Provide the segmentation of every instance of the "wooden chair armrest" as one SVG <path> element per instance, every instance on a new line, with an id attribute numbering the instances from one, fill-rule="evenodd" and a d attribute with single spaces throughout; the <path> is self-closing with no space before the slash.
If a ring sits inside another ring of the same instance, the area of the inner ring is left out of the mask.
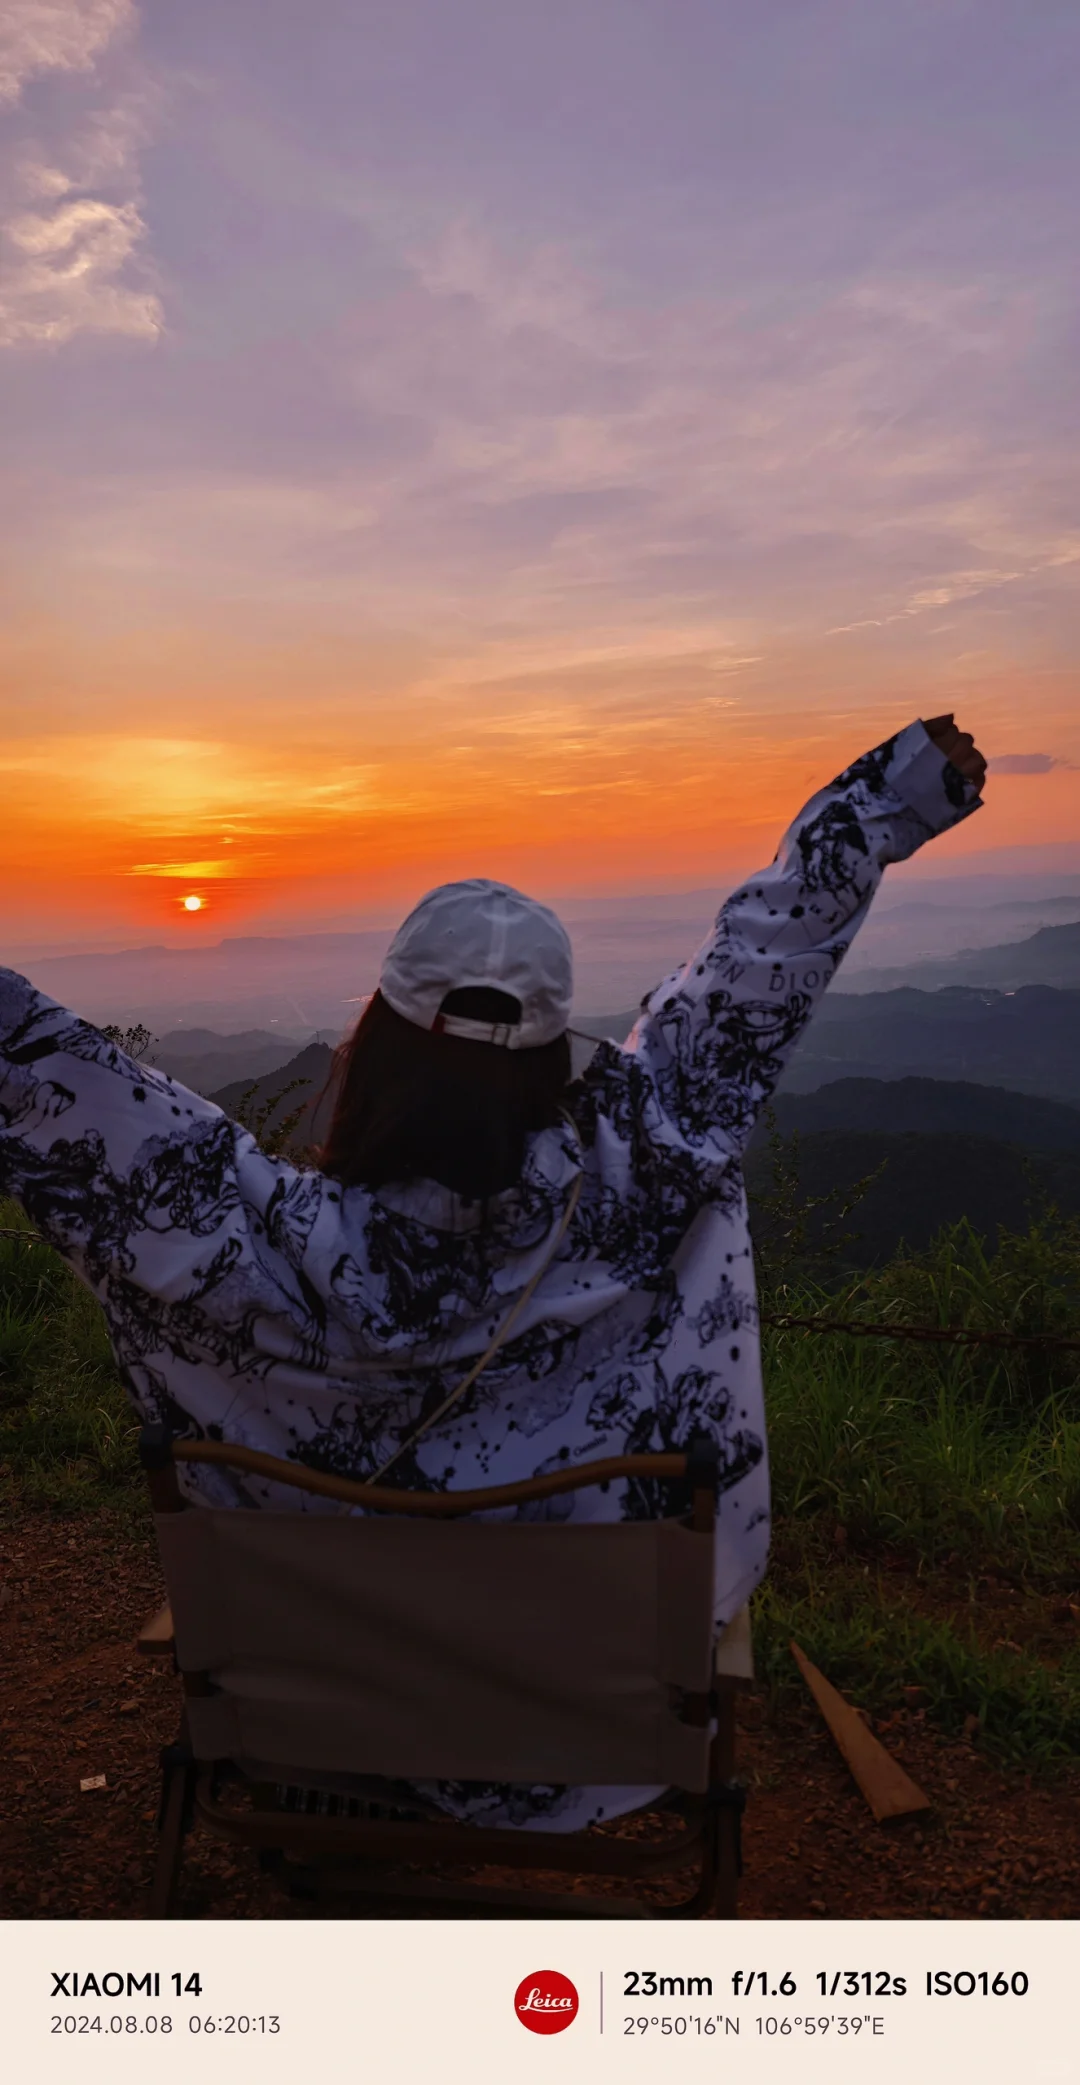
<path id="1" fill-rule="evenodd" d="M 171 1443 L 170 1463 L 207 1463 L 242 1470 L 284 1485 L 382 1513 L 444 1518 L 534 1501 L 603 1483 L 640 1478 L 671 1482 L 694 1481 L 690 1460 L 685 1452 L 638 1454 L 598 1459 L 515 1482 L 457 1492 L 423 1492 L 393 1489 L 336 1477 L 238 1444 L 180 1438 Z M 710 1465 L 709 1489 L 715 1484 Z M 158 1464 L 146 1465 L 157 1474 Z"/>
<path id="2" fill-rule="evenodd" d="M 170 1656 L 174 1649 L 174 1635 L 173 1620 L 170 1606 L 166 1604 L 148 1620 L 140 1631 L 137 1641 L 137 1650 L 142 1654 L 150 1656 Z"/>

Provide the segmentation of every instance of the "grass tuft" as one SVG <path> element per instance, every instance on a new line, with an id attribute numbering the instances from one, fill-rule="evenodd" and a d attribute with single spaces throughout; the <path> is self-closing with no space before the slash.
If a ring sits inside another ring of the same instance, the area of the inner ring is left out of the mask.
<path id="1" fill-rule="evenodd" d="M 1075 1760 L 1080 1749 L 1080 1650 L 1072 1649 L 1053 1664 L 982 1643 L 973 1624 L 965 1626 L 954 1617 L 925 1615 L 879 1590 L 847 1583 L 828 1586 L 809 1577 L 798 1591 L 771 1578 L 756 1596 L 754 1615 L 755 1665 L 775 1701 L 783 1705 L 806 1692 L 790 1649 L 792 1638 L 855 1704 L 880 1715 L 906 1707 L 905 1688 L 920 1687 L 928 1718 L 947 1733 L 957 1734 L 975 1717 L 985 1749 L 1006 1763 L 1045 1769 Z"/>

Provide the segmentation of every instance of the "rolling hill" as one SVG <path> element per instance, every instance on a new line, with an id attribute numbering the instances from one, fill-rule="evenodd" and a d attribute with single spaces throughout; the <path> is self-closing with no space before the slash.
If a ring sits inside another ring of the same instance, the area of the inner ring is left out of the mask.
<path id="1" fill-rule="evenodd" d="M 224 1035 L 204 1028 L 174 1030 L 153 1043 L 146 1059 L 190 1089 L 209 1097 L 219 1088 L 243 1075 L 249 1080 L 272 1073 L 290 1061 L 297 1051 L 298 1039 L 291 1035 L 277 1036 L 260 1029 L 242 1031 L 234 1035 Z"/>
<path id="2" fill-rule="evenodd" d="M 334 1054 L 328 1044 L 314 1043 L 290 1058 L 285 1065 L 255 1080 L 248 1076 L 236 1078 L 208 1097 L 232 1117 L 243 1107 L 248 1120 L 277 1097 L 277 1105 L 270 1107 L 264 1126 L 265 1130 L 274 1130 L 305 1101 L 304 1111 L 290 1138 L 290 1146 L 300 1150 L 321 1140 L 328 1128 L 331 1105 L 330 1097 L 323 1098 Z M 303 1082 L 291 1092 L 285 1091 L 295 1081 Z"/>
<path id="3" fill-rule="evenodd" d="M 1047 1201 L 1055 1202 L 1065 1216 L 1080 1216 L 1080 1153 L 1032 1152 L 990 1137 L 951 1133 L 931 1135 L 828 1131 L 801 1137 L 794 1152 L 787 1147 L 797 1178 L 799 1197 L 811 1198 L 849 1189 L 881 1167 L 881 1171 L 842 1228 L 855 1234 L 842 1253 L 843 1262 L 861 1267 L 886 1261 L 903 1245 L 915 1250 L 926 1246 L 941 1228 L 965 1219 L 982 1235 L 992 1240 L 999 1228 L 1024 1229 Z M 769 1151 L 758 1141 L 747 1155 L 746 1178 L 755 1243 L 768 1249 L 771 1227 L 764 1205 L 773 1185 Z M 822 1218 L 810 1216 L 808 1230 L 812 1246 L 822 1241 Z"/>
<path id="4" fill-rule="evenodd" d="M 878 1134 L 968 1135 L 991 1138 L 1033 1150 L 1080 1155 L 1080 1110 L 1049 1100 L 979 1083 L 913 1077 L 890 1080 L 841 1079 L 804 1094 L 779 1092 L 771 1111 L 780 1134 L 804 1136 L 836 1131 Z M 762 1122 L 753 1141 L 759 1146 L 768 1133 Z"/>
<path id="5" fill-rule="evenodd" d="M 784 1092 L 807 1092 L 844 1077 L 887 1079 L 916 1076 L 985 1084 L 1080 1105 L 1080 991 L 1030 986 L 1011 992 L 958 987 L 935 991 L 907 988 L 881 993 L 827 995 L 794 1053 L 781 1082 Z"/>
<path id="6" fill-rule="evenodd" d="M 870 968 L 844 974 L 860 992 L 907 985 L 929 990 L 964 984 L 1012 990 L 1037 984 L 1066 989 L 1080 988 L 1080 920 L 1047 926 L 1022 939 L 975 949 L 963 949 L 943 960 L 918 963 L 892 969 Z"/>

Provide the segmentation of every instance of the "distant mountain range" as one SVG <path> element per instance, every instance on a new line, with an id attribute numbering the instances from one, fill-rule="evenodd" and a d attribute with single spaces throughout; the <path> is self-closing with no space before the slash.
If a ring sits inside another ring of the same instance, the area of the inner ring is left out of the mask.
<path id="1" fill-rule="evenodd" d="M 807 1092 L 844 1077 L 891 1079 L 913 1076 L 973 1082 L 1080 1104 L 1080 991 L 1031 986 L 1010 992 L 959 987 L 935 991 L 906 988 L 883 993 L 827 995 L 791 1059 L 782 1081 L 783 1092 Z"/>
<path id="2" fill-rule="evenodd" d="M 888 1257 L 904 1243 L 917 1250 L 942 1227 L 966 1217 L 981 1234 L 992 1237 L 1000 1226 L 1021 1229 L 1039 1207 L 1052 1200 L 1066 1215 L 1080 1215 L 1080 1109 L 982 1083 L 912 1077 L 895 1079 L 844 1078 L 807 1093 L 781 1092 L 756 1131 L 747 1154 L 746 1175 L 756 1236 L 768 1247 L 773 1168 L 770 1138 L 774 1126 L 783 1140 L 784 1164 L 796 1174 L 799 1194 L 813 1199 L 849 1189 L 869 1175 L 879 1173 L 844 1227 L 854 1235 L 844 1249 L 844 1261 L 862 1266 Z M 261 1078 L 238 1077 L 210 1096 L 227 1113 L 251 1121 L 265 1107 L 264 1129 L 274 1128 L 307 1100 L 289 1143 L 298 1154 L 318 1145 L 327 1134 L 332 1098 L 326 1091 L 333 1057 L 328 1045 L 313 1044 Z M 810 1240 L 821 1233 L 821 1217 L 811 1219 Z"/>
<path id="3" fill-rule="evenodd" d="M 778 1092 L 769 1113 L 776 1130 L 785 1137 L 841 1132 L 896 1136 L 914 1133 L 929 1136 L 965 1135 L 993 1139 L 1035 1151 L 1080 1155 L 1080 1109 L 995 1086 L 969 1082 L 912 1077 L 889 1080 L 844 1078 L 807 1093 Z M 753 1146 L 758 1149 L 767 1139 L 770 1127 L 762 1121 L 754 1135 Z"/>
<path id="4" fill-rule="evenodd" d="M 150 1061 L 191 1090 L 210 1097 L 227 1082 L 234 1081 L 241 1070 L 247 1080 L 269 1074 L 290 1061 L 296 1055 L 298 1038 L 289 1035 L 275 1036 L 264 1030 L 246 1030 L 233 1035 L 222 1035 L 207 1029 L 194 1028 L 175 1031 L 156 1040 L 147 1053 Z"/>
<path id="5" fill-rule="evenodd" d="M 810 1092 L 841 1079 L 893 1080 L 911 1078 L 967 1081 L 1080 1105 L 1080 992 L 1030 986 L 1011 991 L 957 987 L 933 991 L 907 987 L 882 993 L 827 993 L 795 1051 L 781 1081 L 780 1094 Z M 577 1018 L 574 1026 L 588 1034 L 623 1041 L 637 1017 L 637 1008 L 610 1016 Z"/>
<path id="6" fill-rule="evenodd" d="M 946 963 L 961 949 L 967 953 L 1031 937 L 1037 928 L 1080 921 L 1080 881 L 1071 891 L 1042 889 L 1035 895 L 1021 895 L 1015 879 L 1007 896 L 995 897 L 994 879 L 979 877 L 940 879 L 920 877 L 906 883 L 888 877 L 844 963 L 844 990 L 857 989 L 853 982 L 860 972 L 891 970 L 893 982 L 911 981 L 907 975 L 916 966 Z"/>
<path id="7" fill-rule="evenodd" d="M 339 1035 L 355 1018 L 365 996 L 374 988 L 392 928 L 383 926 L 339 932 L 235 936 L 210 945 L 166 946 L 43 955 L 28 962 L 28 973 L 41 990 L 90 1020 L 128 1026 L 203 1028 L 226 1034 L 256 1030 Z M 887 888 L 837 981 L 837 991 L 849 997 L 908 985 L 927 990 L 964 983 L 1008 989 L 1037 984 L 1080 989 L 1080 894 L 1059 893 L 1010 905 L 971 904 L 967 891 L 930 883 L 925 896 L 890 895 Z M 718 893 L 697 892 L 584 903 L 563 908 L 575 955 L 579 1008 L 630 1005 L 694 952 L 715 913 Z M 987 933 L 999 936 L 1014 924 L 1025 938 L 949 953 L 956 940 L 975 942 Z M 1041 907 L 1055 918 L 1071 907 L 1074 919 L 1024 932 Z"/>
<path id="8" fill-rule="evenodd" d="M 30 967 L 31 980 L 43 991 L 88 1019 L 127 1025 L 141 1021 L 159 1033 L 164 1024 L 204 1025 L 220 1033 L 278 1026 L 293 1034 L 325 1029 L 337 1035 L 355 1017 L 361 1000 L 375 985 L 389 929 L 340 934 L 236 937 L 211 946 L 184 948 L 157 946 L 105 954 L 71 954 L 37 960 Z"/>
<path id="9" fill-rule="evenodd" d="M 1035 1150 L 1068 1152 L 1075 1148 L 1073 1110 L 1080 1105 L 1080 994 L 1030 986 L 1011 993 L 957 988 L 935 992 L 906 989 L 883 994 L 827 995 L 787 1068 L 775 1098 L 778 1121 L 785 1132 L 960 1133 L 993 1136 Z M 314 1097 L 326 1083 L 332 1051 L 326 1043 L 311 1044 L 304 1051 L 263 1031 L 244 1037 L 214 1038 L 185 1036 L 183 1053 L 168 1037 L 152 1052 L 159 1066 L 231 1112 L 254 1081 L 258 1107 L 297 1075 L 311 1081 Z M 624 1040 L 636 1017 L 636 1009 L 607 1017 L 582 1017 L 574 1022 L 583 1035 Z M 573 1041 L 575 1073 L 589 1060 L 590 1041 Z M 308 1119 L 301 1127 L 309 1142 L 317 1127 Z"/>
<path id="10" fill-rule="evenodd" d="M 893 969 L 865 968 L 850 972 L 841 969 L 837 983 L 843 993 L 851 991 L 865 992 L 908 986 L 929 990 L 965 984 L 1012 989 L 1038 984 L 1067 989 L 1080 988 L 1080 920 L 1065 924 L 1045 926 L 1023 939 L 976 949 L 963 949 L 941 960 L 911 964 Z"/>
<path id="11" fill-rule="evenodd" d="M 37 957 L 27 967 L 33 983 L 60 1003 L 91 1020 L 127 1026 L 141 1021 L 159 1033 L 164 1024 L 200 1024 L 220 1032 L 280 1026 L 292 1032 L 326 1030 L 338 1034 L 354 1020 L 364 997 L 374 989 L 392 928 L 372 928 L 353 932 L 229 938 L 214 945 L 188 948 L 153 946 L 133 950 Z M 573 946 L 582 1002 L 593 1006 L 616 1003 L 644 991 L 692 952 L 709 926 L 709 908 L 694 912 L 697 893 L 656 907 L 640 899 L 641 914 L 570 917 L 567 923 Z"/>

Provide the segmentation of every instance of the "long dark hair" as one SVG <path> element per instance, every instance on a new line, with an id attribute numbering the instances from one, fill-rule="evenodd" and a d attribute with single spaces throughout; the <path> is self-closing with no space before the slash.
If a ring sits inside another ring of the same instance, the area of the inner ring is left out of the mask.
<path id="1" fill-rule="evenodd" d="M 353 1032 L 337 1050 L 331 1075 L 333 1110 L 329 1132 L 319 1155 L 320 1169 L 345 1185 L 362 1184 L 371 1187 L 414 1178 L 431 1179 L 471 1200 L 482 1201 L 514 1184 L 520 1174 L 526 1136 L 558 1120 L 560 1098 L 571 1078 L 570 1045 L 565 1034 L 549 1044 L 519 1050 L 424 1029 L 400 1016 L 376 991 Z M 472 988 L 448 994 L 442 1011 L 491 1022 L 520 1020 L 520 1004 L 506 994 Z"/>

